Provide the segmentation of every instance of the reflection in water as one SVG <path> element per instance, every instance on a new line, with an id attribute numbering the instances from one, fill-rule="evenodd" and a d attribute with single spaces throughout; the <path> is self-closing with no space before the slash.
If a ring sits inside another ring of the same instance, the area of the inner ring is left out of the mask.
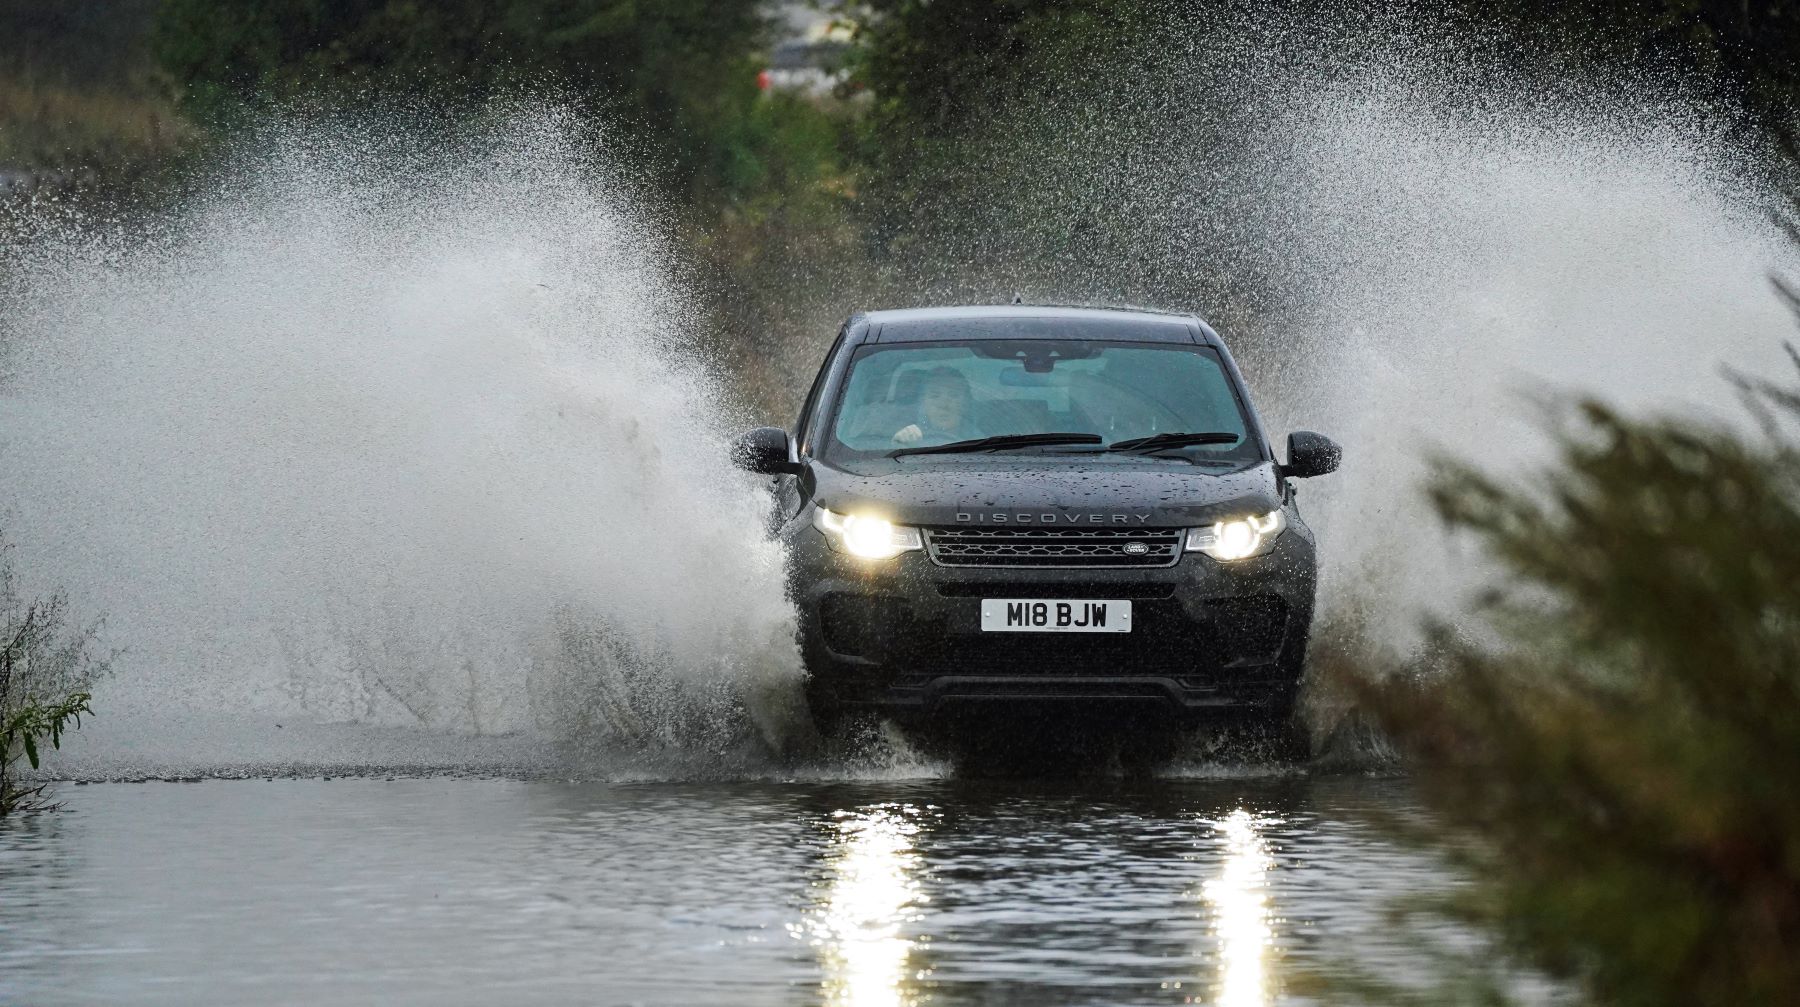
<path id="1" fill-rule="evenodd" d="M 825 974 L 826 1003 L 862 1007 L 914 1004 L 918 1000 L 907 962 L 915 941 L 902 932 L 904 925 L 919 918 L 914 909 L 926 900 L 915 878 L 921 858 L 913 846 L 918 810 L 906 805 L 882 805 L 858 811 L 838 811 L 834 816 L 830 872 L 822 902 L 810 913 L 800 934 L 819 950 Z"/>
<path id="2" fill-rule="evenodd" d="M 578 998 L 658 1007 L 717 1004 L 1130 1005 L 1284 1001 L 1284 974 L 1329 974 L 1344 962 L 1406 988 L 1433 989 L 1442 977 L 1438 949 L 1485 948 L 1485 935 L 1435 917 L 1389 926 L 1395 901 L 1440 893 L 1466 880 L 1435 855 L 1389 841 L 1366 820 L 1418 811 L 1408 781 L 1320 776 L 1067 786 L 965 780 L 591 784 L 401 777 L 65 787 L 66 814 L 0 821 L 0 1004 L 126 1003 L 148 1007 L 289 1002 L 350 1003 L 467 1003 L 494 989 L 507 1004 L 567 1004 Z"/>
<path id="3" fill-rule="evenodd" d="M 1263 1007 L 1273 1001 L 1273 991 L 1268 988 L 1268 956 L 1274 937 L 1268 894 L 1267 873 L 1274 864 L 1259 830 L 1273 823 L 1272 819 L 1257 817 L 1240 808 L 1223 819 L 1211 823 L 1223 845 L 1224 858 L 1219 875 L 1203 884 L 1204 897 L 1210 908 L 1220 964 L 1216 1002 L 1219 1007 Z"/>

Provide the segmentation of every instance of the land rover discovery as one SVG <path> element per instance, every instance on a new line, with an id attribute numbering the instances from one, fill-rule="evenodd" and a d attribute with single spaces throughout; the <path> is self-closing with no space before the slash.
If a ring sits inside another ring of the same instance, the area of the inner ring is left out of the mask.
<path id="1" fill-rule="evenodd" d="M 1291 433 L 1284 462 L 1272 452 L 1241 375 L 1218 335 L 1196 316 L 1129 310 L 1012 305 L 878 311 L 854 315 L 844 324 L 807 396 L 794 431 L 759 427 L 734 447 L 740 467 L 774 477 L 774 530 L 785 542 L 811 706 L 824 722 L 861 709 L 907 721 L 1048 706 L 1077 713 L 1133 706 L 1190 720 L 1221 713 L 1285 719 L 1296 697 L 1315 602 L 1315 541 L 1296 504 L 1295 481 L 1335 470 L 1340 448 L 1319 433 Z"/>

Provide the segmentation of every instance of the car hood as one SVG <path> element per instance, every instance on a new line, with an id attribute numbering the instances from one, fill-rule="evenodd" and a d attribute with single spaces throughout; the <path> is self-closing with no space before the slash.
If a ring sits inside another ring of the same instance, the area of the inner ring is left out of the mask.
<path id="1" fill-rule="evenodd" d="M 930 526 L 963 525 L 1105 526 L 1117 525 L 1163 527 L 1202 525 L 1231 517 L 1276 510 L 1281 502 L 1275 468 L 1269 461 L 1222 473 L 1180 463 L 1137 464 L 1064 462 L 1051 465 L 960 461 L 946 464 L 912 461 L 890 473 L 856 474 L 814 462 L 804 478 L 818 504 L 840 512 L 868 511 L 899 523 Z"/>

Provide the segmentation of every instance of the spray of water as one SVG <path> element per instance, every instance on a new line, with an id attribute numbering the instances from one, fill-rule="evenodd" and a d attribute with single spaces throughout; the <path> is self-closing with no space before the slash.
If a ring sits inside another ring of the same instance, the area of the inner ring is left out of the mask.
<path id="1" fill-rule="evenodd" d="M 398 149 L 348 129 L 274 130 L 274 143 L 140 243 L 114 229 L 48 226 L 7 248 L 1 446 L 11 527 L 32 576 L 69 583 L 128 647 L 111 708 L 214 710 L 672 745 L 703 754 L 792 723 L 791 616 L 781 599 L 777 556 L 756 541 L 758 494 L 724 465 L 719 389 L 675 347 L 697 325 L 661 240 L 624 180 L 556 116 L 520 111 L 498 128 Z M 1591 83 L 1524 73 L 1459 52 L 1420 26 L 1374 22 L 1308 34 L 1266 17 L 1220 30 L 1167 34 L 1095 104 L 1090 90 L 1037 100 L 993 126 L 994 144 L 906 209 L 916 260 L 890 263 L 892 303 L 1029 296 L 1190 306 L 1215 319 L 1233 342 L 1275 430 L 1318 428 L 1345 442 L 1345 469 L 1301 491 L 1324 545 L 1321 628 L 1337 647 L 1404 651 L 1421 617 L 1468 587 L 1470 562 L 1440 542 L 1416 486 L 1432 449 L 1517 467 L 1545 456 L 1523 392 L 1585 389 L 1630 406 L 1730 412 L 1718 366 L 1778 367 L 1791 323 L 1765 278 L 1791 264 L 1757 150 L 1732 117 L 1641 76 Z M 796 341 L 795 366 L 814 362 L 828 325 Z"/>
<path id="2" fill-rule="evenodd" d="M 1768 288 L 1768 274 L 1791 266 L 1795 253 L 1773 220 L 1768 158 L 1741 114 L 1694 95 L 1675 71 L 1655 66 L 1562 68 L 1469 38 L 1404 5 L 1350 5 L 1345 11 L 1169 13 L 1168 24 L 1139 42 L 1125 72 L 1104 76 L 1062 72 L 1052 93 L 1029 96 L 985 128 L 988 145 L 940 171 L 900 246 L 942 250 L 902 265 L 903 287 L 924 298 L 990 299 L 1015 289 L 1045 299 L 1144 303 L 1199 311 L 1233 344 L 1275 434 L 1315 428 L 1345 443 L 1345 469 L 1301 488 L 1302 507 L 1323 537 L 1323 621 L 1381 650 L 1411 647 L 1423 610 L 1442 609 L 1469 585 L 1467 558 L 1446 550 L 1418 490 L 1427 456 L 1441 451 L 1504 468 L 1546 458 L 1532 396 L 1591 392 L 1630 408 L 1685 408 L 1716 418 L 1736 413 L 1720 364 L 1753 370 L 1780 366 L 1793 321 Z"/>
<path id="3" fill-rule="evenodd" d="M 0 405 L 6 520 L 27 585 L 59 584 L 108 618 L 107 638 L 127 648 L 96 702 L 104 713 L 81 748 L 152 765 L 269 761 L 455 762 L 483 749 L 444 736 L 512 736 L 485 758 L 539 759 L 542 739 L 619 749 L 717 754 L 778 748 L 795 725 L 797 669 L 777 550 L 759 536 L 766 497 L 727 463 L 730 418 L 715 381 L 693 362 L 697 323 L 657 224 L 598 136 L 552 108 L 517 108 L 451 135 L 369 131 L 366 122 L 291 120 L 272 126 L 192 204 L 143 225 L 96 224 L 38 207 L 13 224 L 0 297 L 5 376 Z M 346 743 L 315 722 L 391 725 L 412 749 L 307 750 Z M 270 740 L 311 731 L 297 747 Z"/>
<path id="4" fill-rule="evenodd" d="M 1266 231 L 1292 249 L 1304 300 L 1291 312 L 1298 337 L 1273 354 L 1265 340 L 1255 361 L 1284 427 L 1318 425 L 1344 440 L 1348 462 L 1342 475 L 1306 488 L 1327 553 L 1321 594 L 1328 626 L 1350 622 L 1363 644 L 1402 649 L 1412 641 L 1421 610 L 1447 617 L 1474 581 L 1470 562 L 1440 540 L 1419 488 L 1427 456 L 1444 453 L 1507 471 L 1543 463 L 1548 445 L 1534 400 L 1591 393 L 1633 410 L 1673 410 L 1728 423 L 1742 415 L 1719 367 L 1779 368 L 1793 320 L 1769 288 L 1768 275 L 1793 263 L 1794 251 L 1772 217 L 1773 199 L 1752 146 L 1723 116 L 1677 102 L 1635 103 L 1590 94 L 1554 100 L 1523 90 L 1442 96 L 1448 71 L 1421 79 L 1415 66 L 1406 77 L 1376 73 L 1327 90 L 1298 120 L 1292 147 L 1295 172 Z"/>
<path id="5" fill-rule="evenodd" d="M 1670 67 L 1565 65 L 1458 32 L 1409 5 L 1350 4 L 1344 11 L 1190 13 L 1174 7 L 1152 36 L 1119 47 L 1132 56 L 1116 74 L 1050 73 L 1053 84 L 986 123 L 973 154 L 935 170 L 896 247 L 939 250 L 900 264 L 891 301 L 997 299 L 1016 289 L 1040 299 L 1149 304 L 1197 311 L 1215 322 L 1235 349 L 1277 440 L 1293 429 L 1322 430 L 1346 446 L 1342 471 L 1301 485 L 1300 506 L 1321 537 L 1322 573 L 1314 656 L 1384 665 L 1415 651 L 1424 615 L 1460 622 L 1461 604 L 1486 577 L 1479 557 L 1444 537 L 1420 490 L 1430 456 L 1443 452 L 1507 472 L 1547 463 L 1550 451 L 1536 400 L 1591 393 L 1631 410 L 1689 411 L 1702 421 L 1742 421 L 1721 366 L 1781 374 L 1794 322 L 1767 279 L 1797 266 L 1794 248 L 1774 220 L 1776 166 L 1747 118 Z M 1331 695 L 1314 693 L 1316 728 L 1341 723 Z M 1378 738 L 1348 741 L 1364 753 L 1382 748 Z"/>
<path id="6" fill-rule="evenodd" d="M 1300 499 L 1323 543 L 1319 619 L 1315 629 L 1315 663 L 1387 666 L 1415 651 L 1425 616 L 1480 631 L 1462 612 L 1490 577 L 1480 556 L 1444 536 L 1421 491 L 1431 456 L 1450 455 L 1502 472 L 1521 472 L 1551 461 L 1541 403 L 1592 394 L 1631 411 L 1673 411 L 1706 422 L 1744 422 L 1722 365 L 1772 374 L 1786 367 L 1782 343 L 1793 338 L 1793 318 L 1769 287 L 1768 275 L 1795 267 L 1795 250 L 1776 222 L 1771 162 L 1737 115 L 1635 75 L 1594 83 L 1551 82 L 1426 46 L 1405 33 L 1380 38 L 1338 73 L 1275 77 L 1259 98 L 1283 109 L 1270 136 L 1269 196 L 1246 215 L 1257 262 L 1267 267 L 1274 304 L 1250 325 L 1249 372 L 1262 389 L 1276 429 L 1320 428 L 1344 442 L 1347 463 L 1340 474 L 1305 485 Z M 1307 710 L 1316 730 L 1336 732 L 1326 757 L 1355 763 L 1390 757 L 1385 742 L 1347 718 L 1327 674 L 1316 676 Z"/>

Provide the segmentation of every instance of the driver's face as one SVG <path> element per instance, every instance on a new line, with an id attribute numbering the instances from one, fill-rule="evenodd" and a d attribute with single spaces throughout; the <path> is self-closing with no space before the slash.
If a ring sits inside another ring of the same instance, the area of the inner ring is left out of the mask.
<path id="1" fill-rule="evenodd" d="M 964 401 L 959 389 L 951 382 L 941 381 L 927 387 L 922 395 L 921 407 L 924 418 L 935 428 L 945 430 L 956 429 L 962 422 L 964 410 Z"/>

